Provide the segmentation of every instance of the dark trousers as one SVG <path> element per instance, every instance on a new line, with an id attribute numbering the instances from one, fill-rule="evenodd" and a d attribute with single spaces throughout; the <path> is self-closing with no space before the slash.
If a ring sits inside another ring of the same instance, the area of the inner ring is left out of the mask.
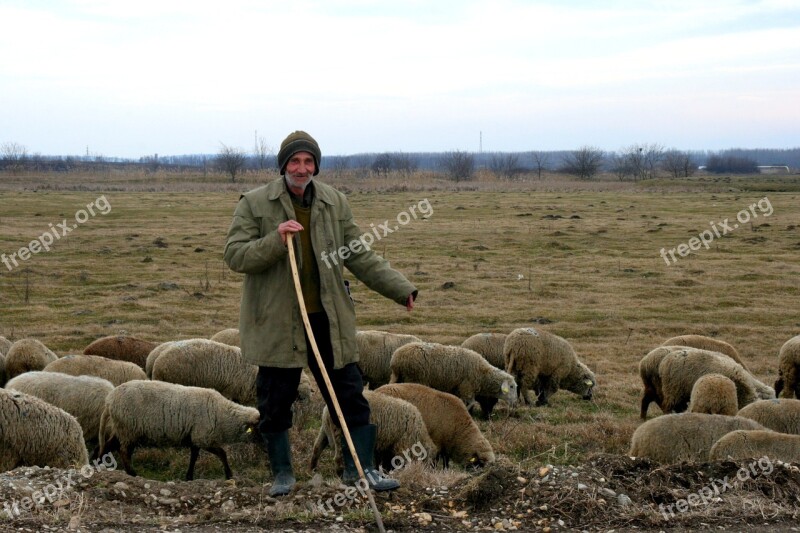
<path id="1" fill-rule="evenodd" d="M 370 409 L 368 403 L 362 394 L 363 384 L 361 372 L 356 363 L 350 363 L 339 369 L 333 369 L 334 358 L 330 337 L 330 327 L 327 315 L 323 312 L 309 314 L 309 319 L 315 340 L 348 427 L 353 428 L 369 424 Z M 292 414 L 291 407 L 296 398 L 302 369 L 260 366 L 257 378 L 257 393 L 260 416 L 259 429 L 262 434 L 285 431 L 292 426 Z M 307 362 L 330 413 L 332 420 L 337 427 L 340 425 L 310 343 L 306 334 Z"/>

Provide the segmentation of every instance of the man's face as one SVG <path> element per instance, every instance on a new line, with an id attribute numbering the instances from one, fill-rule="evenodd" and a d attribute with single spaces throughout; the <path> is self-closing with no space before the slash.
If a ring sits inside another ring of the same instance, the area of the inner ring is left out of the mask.
<path id="1" fill-rule="evenodd" d="M 304 190 L 307 185 L 312 179 L 315 169 L 315 163 L 313 155 L 309 152 L 301 151 L 292 155 L 287 163 L 285 173 L 288 184 L 294 188 Z"/>

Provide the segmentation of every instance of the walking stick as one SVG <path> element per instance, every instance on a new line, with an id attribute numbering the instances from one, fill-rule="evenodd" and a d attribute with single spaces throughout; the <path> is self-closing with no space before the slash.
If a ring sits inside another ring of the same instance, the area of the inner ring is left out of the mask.
<path id="1" fill-rule="evenodd" d="M 308 316 L 307 310 L 304 302 L 300 280 L 297 268 L 292 236 L 287 236 L 286 241 L 294 284 L 306 332 L 319 368 L 323 377 L 347 444 L 360 478 L 366 484 L 369 503 L 374 515 L 380 533 L 385 533 L 383 522 L 373 496 L 353 443 L 337 398 L 315 340 Z"/>

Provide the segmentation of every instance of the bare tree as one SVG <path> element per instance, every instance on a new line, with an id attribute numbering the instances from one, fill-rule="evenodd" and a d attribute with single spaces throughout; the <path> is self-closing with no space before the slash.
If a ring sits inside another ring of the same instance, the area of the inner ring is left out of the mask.
<path id="1" fill-rule="evenodd" d="M 24 146 L 15 142 L 7 142 L 0 145 L 0 162 L 3 168 L 15 173 L 24 169 L 27 160 L 28 154 L 27 148 Z"/>
<path id="2" fill-rule="evenodd" d="M 693 160 L 689 152 L 683 152 L 673 149 L 664 153 L 662 164 L 662 168 L 675 178 L 688 177 L 693 175 L 697 166 Z"/>
<path id="3" fill-rule="evenodd" d="M 541 151 L 533 151 L 532 154 L 533 163 L 536 170 L 538 179 L 541 180 L 543 170 L 548 170 L 549 160 L 549 154 L 545 152 Z"/>
<path id="4" fill-rule="evenodd" d="M 261 171 L 268 167 L 268 159 L 273 154 L 273 150 L 267 145 L 266 140 L 262 137 L 257 137 L 254 148 L 254 154 L 257 166 Z"/>
<path id="5" fill-rule="evenodd" d="M 473 154 L 457 150 L 443 155 L 440 163 L 442 167 L 449 176 L 457 182 L 462 181 L 470 180 L 474 174 L 475 168 L 475 159 Z"/>
<path id="6" fill-rule="evenodd" d="M 519 165 L 519 155 L 512 153 L 496 153 L 491 155 L 490 164 L 490 168 L 494 173 L 509 179 L 513 179 L 516 175 L 521 173 L 522 171 Z"/>
<path id="7" fill-rule="evenodd" d="M 231 181 L 235 182 L 237 174 L 245 168 L 247 158 L 245 152 L 240 149 L 233 147 L 229 147 L 221 143 L 221 148 L 216 158 L 216 163 L 219 169 L 231 175 Z"/>
<path id="8" fill-rule="evenodd" d="M 622 168 L 636 180 L 641 179 L 650 179 L 655 178 L 663 156 L 663 147 L 657 144 L 634 144 L 622 150 L 622 155 L 624 159 L 624 164 Z"/>
<path id="9" fill-rule="evenodd" d="M 566 173 L 575 175 L 580 179 L 591 179 L 594 175 L 598 173 L 605 158 L 603 151 L 598 148 L 590 146 L 584 146 L 566 156 L 561 170 Z"/>

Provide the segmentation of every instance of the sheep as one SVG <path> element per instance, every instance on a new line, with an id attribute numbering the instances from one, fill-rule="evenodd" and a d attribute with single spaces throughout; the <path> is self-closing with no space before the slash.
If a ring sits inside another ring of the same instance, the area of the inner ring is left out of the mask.
<path id="1" fill-rule="evenodd" d="M 5 375 L 5 357 L 1 352 L 0 354 L 0 388 L 2 388 L 5 384 L 6 380 Z"/>
<path id="2" fill-rule="evenodd" d="M 547 405 L 549 396 L 561 388 L 579 395 L 585 400 L 591 400 L 596 380 L 594 373 L 580 361 L 571 345 L 564 339 L 549 332 L 532 328 L 517 328 L 509 334 L 504 345 L 504 356 L 506 363 L 506 369 L 517 381 L 521 396 L 527 403 L 533 404 L 529 389 L 534 389 L 538 394 L 537 405 Z"/>
<path id="3" fill-rule="evenodd" d="M 783 398 L 796 398 L 800 399 L 800 334 L 786 341 L 779 351 L 779 376 L 775 383 L 775 392 Z"/>
<path id="4" fill-rule="evenodd" d="M 439 454 L 446 468 L 451 458 L 464 466 L 480 466 L 495 462 L 495 455 L 491 445 L 472 418 L 461 400 L 454 395 L 436 390 L 426 386 L 414 383 L 396 383 L 382 386 L 375 390 L 376 393 L 389 395 L 409 402 L 419 409 L 433 443 L 439 448 Z"/>
<path id="5" fill-rule="evenodd" d="M 2 356 L 6 355 L 9 349 L 13 343 L 3 336 L 0 335 L 0 356 Z"/>
<path id="6" fill-rule="evenodd" d="M 238 329 L 234 328 L 230 328 L 218 332 L 211 337 L 210 340 L 237 347 L 241 347 L 240 340 L 240 333 Z"/>
<path id="7" fill-rule="evenodd" d="M 513 405 L 517 397 L 517 384 L 510 374 L 491 365 L 478 353 L 463 347 L 421 342 L 413 342 L 400 347 L 393 354 L 390 365 L 391 371 L 390 383 L 415 382 L 455 395 L 462 399 L 469 408 L 478 396 L 484 396 L 502 399 Z M 483 413 L 488 417 L 491 413 Z"/>
<path id="8" fill-rule="evenodd" d="M 12 390 L 0 389 L 0 473 L 22 466 L 49 466 L 59 468 L 69 468 L 88 464 L 88 455 L 80 425 L 74 417 L 63 410 L 31 395 Z"/>
<path id="9" fill-rule="evenodd" d="M 738 411 L 737 416 L 748 418 L 754 420 L 767 428 L 777 432 L 800 435 L 800 400 L 781 398 L 779 399 L 762 400 L 751 403 Z"/>
<path id="10" fill-rule="evenodd" d="M 193 480 L 195 464 L 201 448 L 217 456 L 222 463 L 227 480 L 233 475 L 222 445 L 240 442 L 260 442 L 260 434 L 257 430 L 259 415 L 258 409 L 239 405 L 225 398 L 215 390 L 197 387 L 190 387 L 159 381 L 136 380 L 119 385 L 107 396 L 104 410 L 101 417 L 99 435 L 100 447 L 98 457 L 119 450 L 121 461 L 126 472 L 132 476 L 137 475 L 131 465 L 133 452 L 138 445 L 190 447 L 190 460 L 186 480 Z"/>
<path id="11" fill-rule="evenodd" d="M 157 346 L 148 354 L 145 365 L 145 373 L 150 380 L 152 377 L 152 368 L 157 358 L 170 346 L 175 342 L 183 342 L 181 341 L 167 341 Z"/>
<path id="12" fill-rule="evenodd" d="M 791 463 L 800 463 L 800 435 L 792 435 L 766 430 L 737 430 L 729 433 L 720 438 L 712 447 L 710 453 L 710 460 L 714 461 L 730 459 L 737 460 L 757 458 L 761 459 L 765 457 L 769 460 Z"/>
<path id="13" fill-rule="evenodd" d="M 11 379 L 22 373 L 35 370 L 43 370 L 50 363 L 57 360 L 58 356 L 48 348 L 41 341 L 30 338 L 25 338 L 14 342 L 7 352 L 5 359 L 5 367 L 6 379 Z"/>
<path id="14" fill-rule="evenodd" d="M 738 410 L 737 391 L 736 386 L 732 380 L 720 374 L 707 374 L 700 377 L 693 385 L 688 408 L 688 412 L 726 415 L 735 416 Z"/>
<path id="15" fill-rule="evenodd" d="M 658 347 L 650 352 L 641 359 L 639 365 L 639 372 L 644 388 L 641 402 L 640 419 L 645 419 L 650 403 L 655 402 L 664 412 L 662 397 L 663 399 L 661 380 L 658 370 L 659 365 L 665 356 L 678 348 L 668 347 Z"/>
<path id="16" fill-rule="evenodd" d="M 144 370 L 146 361 L 148 354 L 159 344 L 128 336 L 120 335 L 103 337 L 94 341 L 85 348 L 83 352 L 84 355 L 93 355 L 105 357 L 109 359 L 131 362 L 139 366 Z"/>
<path id="17" fill-rule="evenodd" d="M 240 348 L 207 339 L 191 339 L 183 341 L 173 341 L 158 354 L 152 366 L 152 379 L 190 386 L 195 386 L 215 389 L 228 399 L 244 405 L 256 405 L 257 401 L 256 383 L 258 371 L 258 366 L 246 362 L 242 357 Z M 296 399 L 303 400 L 309 399 L 314 390 L 306 373 L 302 371 Z"/>
<path id="18" fill-rule="evenodd" d="M 673 337 L 662 343 L 661 346 L 676 346 L 696 348 L 705 350 L 718 352 L 728 356 L 734 360 L 747 370 L 749 370 L 736 349 L 730 344 L 724 341 L 701 335 L 690 334 Z"/>
<path id="19" fill-rule="evenodd" d="M 629 455 L 636 457 L 645 457 L 663 464 L 671 464 L 683 461 L 707 461 L 712 445 L 725 434 L 740 429 L 765 429 L 761 425 L 750 419 L 722 415 L 698 413 L 680 413 L 663 415 L 645 422 L 638 427 L 632 435 Z"/>
<path id="20" fill-rule="evenodd" d="M 377 434 L 375 448 L 376 466 L 382 466 L 388 470 L 392 470 L 391 459 L 406 454 L 414 447 L 422 446 L 425 450 L 424 458 L 430 460 L 437 455 L 438 449 L 429 435 L 421 413 L 415 406 L 404 400 L 364 389 L 363 394 L 370 406 L 370 423 L 377 426 Z M 326 405 L 322 413 L 322 423 L 317 437 L 314 443 L 310 465 L 311 471 L 316 469 L 322 452 L 329 446 L 333 446 L 337 473 L 342 474 L 343 462 L 341 446 L 341 430 L 334 425 Z"/>
<path id="21" fill-rule="evenodd" d="M 114 389 L 114 385 L 110 381 L 94 376 L 75 376 L 53 372 L 32 371 L 19 375 L 8 382 L 6 389 L 15 390 L 40 398 L 46 402 L 62 409 L 76 418 L 81 426 L 85 441 L 92 442 L 97 439 L 100 417 L 104 408 L 106 395 Z"/>
<path id="22" fill-rule="evenodd" d="M 413 335 L 400 334 L 374 330 L 356 331 L 356 339 L 359 358 L 358 365 L 363 374 L 364 382 L 374 389 L 389 382 L 391 373 L 390 364 L 392 355 L 397 348 L 411 342 L 421 342 L 421 339 Z"/>
<path id="23" fill-rule="evenodd" d="M 497 368 L 504 370 L 506 369 L 505 359 L 503 351 L 505 341 L 508 335 L 501 333 L 478 333 L 468 338 L 461 343 L 462 347 L 470 349 L 480 354 L 491 364 Z"/>
<path id="24" fill-rule="evenodd" d="M 661 407 L 664 412 L 681 412 L 686 410 L 694 383 L 701 376 L 712 373 L 719 373 L 731 379 L 736 384 L 738 409 L 758 399 L 774 398 L 774 391 L 756 379 L 740 365 L 727 356 L 716 352 L 692 348 L 680 348 L 664 356 L 658 367 L 662 391 L 662 403 Z"/>
<path id="25" fill-rule="evenodd" d="M 43 370 L 47 372 L 58 372 L 75 376 L 84 375 L 96 376 L 108 380 L 115 386 L 133 380 L 142 380 L 147 379 L 145 372 L 136 364 L 131 362 L 109 359 L 101 356 L 89 355 L 68 355 L 50 363 Z"/>

